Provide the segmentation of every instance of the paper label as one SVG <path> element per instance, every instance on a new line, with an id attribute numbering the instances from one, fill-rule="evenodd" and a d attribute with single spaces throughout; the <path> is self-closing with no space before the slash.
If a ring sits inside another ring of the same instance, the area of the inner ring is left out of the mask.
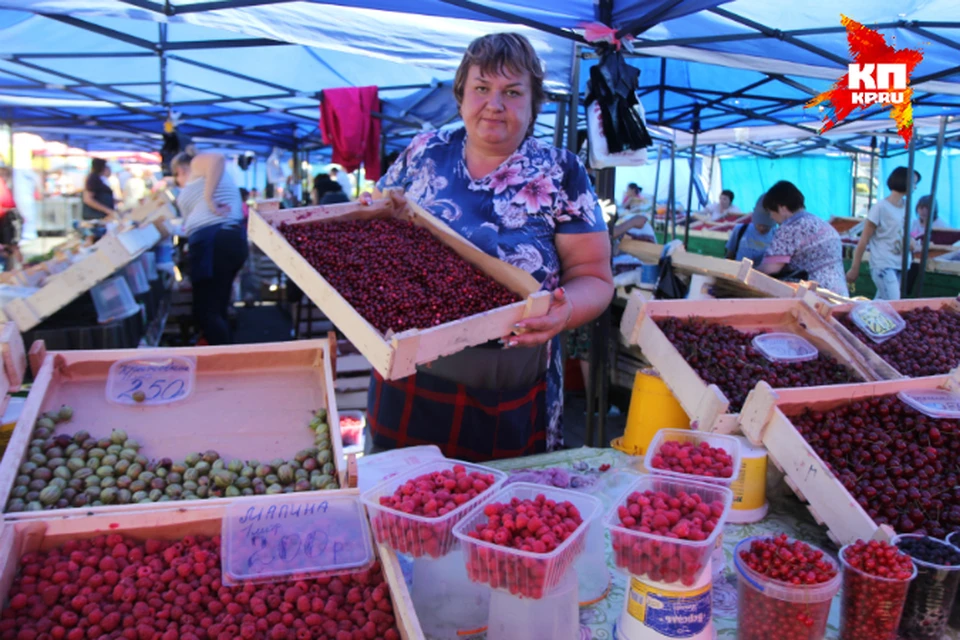
<path id="1" fill-rule="evenodd" d="M 627 613 L 649 628 L 664 636 L 672 638 L 689 638 L 702 632 L 710 624 L 712 613 L 712 597 L 710 584 L 691 591 L 670 591 L 650 586 L 641 582 L 635 578 L 631 578 L 628 596 Z"/>
<path id="2" fill-rule="evenodd" d="M 288 578 L 294 574 L 317 577 L 329 573 L 348 573 L 360 570 L 372 562 L 373 553 L 361 506 L 354 500 L 335 500 L 299 497 L 289 499 L 245 501 L 232 506 L 224 518 L 223 564 L 225 583 L 235 583 L 243 581 L 265 582 Z"/>
<path id="3" fill-rule="evenodd" d="M 767 459 L 766 455 L 753 458 L 743 458 L 741 462 L 741 470 L 738 479 L 733 482 L 731 486 L 734 496 L 732 508 L 739 510 L 750 511 L 761 508 L 765 503 L 765 490 Z"/>
<path id="4" fill-rule="evenodd" d="M 885 309 L 876 303 L 859 303 L 850 314 L 856 325 L 864 331 L 870 339 L 876 342 L 882 342 L 887 340 L 903 330 L 905 323 L 892 308 Z"/>
<path id="5" fill-rule="evenodd" d="M 132 406 L 160 405 L 180 401 L 190 396 L 193 390 L 195 379 L 195 358 L 178 356 L 163 358 L 134 358 L 116 362 L 111 366 L 106 383 L 106 395 L 109 402 Z"/>

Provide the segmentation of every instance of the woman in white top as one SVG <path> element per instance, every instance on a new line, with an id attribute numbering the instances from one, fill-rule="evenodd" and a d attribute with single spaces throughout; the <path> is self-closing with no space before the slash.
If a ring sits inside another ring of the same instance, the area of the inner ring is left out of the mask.
<path id="1" fill-rule="evenodd" d="M 232 333 L 227 314 L 231 298 L 234 280 L 247 259 L 248 246 L 239 188 L 225 170 L 224 158 L 217 154 L 200 154 L 194 157 L 181 152 L 171 162 L 171 170 L 181 191 L 177 198 L 177 205 L 184 218 L 183 231 L 188 238 L 194 319 L 207 343 L 212 345 L 232 343 Z"/>
<path id="2" fill-rule="evenodd" d="M 900 167 L 893 170 L 887 180 L 887 185 L 891 192 L 889 196 L 877 202 L 870 210 L 853 257 L 852 265 L 846 276 L 848 282 L 855 282 L 859 276 L 859 271 L 864 252 L 869 248 L 871 277 L 877 288 L 875 299 L 892 300 L 900 300 L 903 252 L 908 251 L 908 267 L 910 256 L 909 246 L 904 246 L 905 195 L 907 190 L 908 168 Z M 913 183 L 914 189 L 922 177 L 915 170 Z"/>

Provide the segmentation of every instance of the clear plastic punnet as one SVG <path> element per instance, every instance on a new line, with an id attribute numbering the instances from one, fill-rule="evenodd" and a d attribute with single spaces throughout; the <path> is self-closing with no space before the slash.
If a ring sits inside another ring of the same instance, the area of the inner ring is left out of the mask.
<path id="1" fill-rule="evenodd" d="M 960 419 L 960 395 L 944 389 L 901 390 L 898 394 L 898 398 L 905 403 L 920 412 L 931 417 L 942 419 Z"/>
<path id="2" fill-rule="evenodd" d="M 141 255 L 141 259 L 145 273 L 149 282 L 155 282 L 159 277 L 156 266 L 157 264 L 156 254 L 152 251 L 148 251 Z"/>
<path id="3" fill-rule="evenodd" d="M 104 324 L 127 318 L 141 310 L 137 303 L 125 277 L 119 274 L 90 289 L 98 315 L 99 323 Z"/>
<path id="4" fill-rule="evenodd" d="M 128 264 L 123 270 L 123 272 L 127 280 L 131 290 L 134 295 L 140 295 L 150 291 L 150 286 L 141 260 L 137 259 Z"/>
<path id="5" fill-rule="evenodd" d="M 222 569 L 225 584 L 276 582 L 292 579 L 310 579 L 363 571 L 373 565 L 375 558 L 368 525 L 363 508 L 354 495 L 329 496 L 315 492 L 311 493 L 253 497 L 234 501 L 227 509 L 222 524 Z"/>
<path id="6" fill-rule="evenodd" d="M 637 578 L 670 584 L 679 584 L 685 579 L 692 584 L 710 567 L 710 559 L 722 531 L 733 500 L 733 493 L 728 487 L 685 479 L 677 479 L 651 474 L 640 477 L 624 494 L 622 498 L 608 511 L 604 521 L 610 531 L 616 566 Z M 710 504 L 718 501 L 722 506 L 722 511 L 712 532 L 703 541 L 683 540 L 634 530 L 623 526 L 618 511 L 633 493 L 643 493 L 648 491 L 667 494 L 671 498 L 677 498 L 681 492 L 689 496 L 698 495 L 703 503 Z"/>
<path id="7" fill-rule="evenodd" d="M 857 303 L 849 314 L 850 320 L 868 336 L 874 343 L 882 343 L 897 335 L 905 329 L 906 323 L 899 314 L 889 303 L 880 300 Z"/>
<path id="8" fill-rule="evenodd" d="M 649 473 L 678 479 L 702 481 L 730 486 L 739 477 L 741 470 L 741 454 L 740 443 L 735 437 L 718 434 L 679 429 L 661 429 L 655 436 L 645 456 L 644 465 Z M 721 448 L 732 457 L 732 475 L 728 477 L 705 476 L 691 473 L 685 473 L 663 469 L 657 469 L 653 467 L 653 460 L 659 453 L 662 445 L 668 442 L 678 442 L 682 443 L 691 442 L 697 445 L 705 443 L 714 448 Z"/>
<path id="9" fill-rule="evenodd" d="M 442 452 L 436 445 L 422 445 L 391 450 L 371 455 L 365 455 L 357 459 L 358 471 L 358 487 L 361 493 L 365 493 L 386 480 L 427 462 L 444 459 Z"/>
<path id="10" fill-rule="evenodd" d="M 785 362 L 789 363 L 810 361 L 816 359 L 819 353 L 816 347 L 804 338 L 795 334 L 779 332 L 756 335 L 752 341 L 752 345 L 767 359 L 774 362 Z"/>
<path id="11" fill-rule="evenodd" d="M 489 584 L 492 588 L 505 590 L 514 595 L 521 595 L 526 598 L 539 599 L 559 584 L 570 567 L 585 548 L 586 535 L 591 524 L 601 514 L 602 504 L 597 498 L 582 492 L 559 489 L 531 483 L 515 483 L 501 489 L 484 501 L 483 505 L 469 514 L 454 529 L 454 535 L 462 541 L 468 576 L 475 582 Z M 467 535 L 489 519 L 483 509 L 491 503 L 509 503 L 512 499 L 535 500 L 540 494 L 558 503 L 569 501 L 579 511 L 582 522 L 571 535 L 550 553 L 529 552 L 484 541 Z"/>
<path id="12" fill-rule="evenodd" d="M 506 480 L 508 474 L 483 466 L 446 458 L 422 464 L 406 473 L 393 476 L 360 496 L 368 511 L 376 540 L 391 547 L 396 551 L 417 558 L 426 556 L 440 559 L 456 547 L 456 539 L 453 534 L 454 525 L 482 503 L 487 496 L 493 494 Z M 477 472 L 493 476 L 493 482 L 475 497 L 442 516 L 432 517 L 417 515 L 382 505 L 379 499 L 393 495 L 395 491 L 410 481 L 423 476 L 454 469 L 461 465 L 468 473 Z"/>

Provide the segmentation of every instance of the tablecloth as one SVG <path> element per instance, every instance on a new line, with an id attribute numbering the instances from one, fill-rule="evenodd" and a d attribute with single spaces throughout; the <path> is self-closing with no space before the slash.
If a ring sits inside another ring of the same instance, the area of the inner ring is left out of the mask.
<path id="1" fill-rule="evenodd" d="M 732 562 L 734 548 L 739 541 L 747 537 L 781 532 L 819 547 L 835 556 L 838 550 L 828 539 L 825 528 L 816 524 L 809 512 L 796 498 L 785 494 L 769 495 L 770 511 L 760 523 L 745 525 L 726 524 L 723 534 L 723 545 L 726 564 L 720 581 L 714 582 L 713 618 L 718 640 L 735 640 L 737 636 L 736 622 L 737 608 L 737 584 Z M 594 468 L 610 463 L 612 469 L 602 476 L 602 484 L 595 495 L 603 501 L 605 510 L 609 508 L 627 486 L 639 460 L 612 449 L 582 448 L 517 459 L 493 462 L 490 466 L 505 470 L 528 468 L 570 467 L 579 462 Z M 607 562 L 613 578 L 612 588 L 607 598 L 594 605 L 581 608 L 581 640 L 610 640 L 614 638 L 613 628 L 622 611 L 627 578 L 615 568 L 607 534 Z M 828 626 L 827 639 L 838 638 L 840 603 L 838 594 L 832 606 Z M 960 631 L 949 630 L 944 640 L 960 640 Z"/>

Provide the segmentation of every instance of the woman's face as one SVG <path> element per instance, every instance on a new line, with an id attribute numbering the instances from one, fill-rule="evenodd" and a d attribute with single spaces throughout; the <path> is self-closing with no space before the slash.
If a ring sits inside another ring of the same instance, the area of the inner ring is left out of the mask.
<path id="1" fill-rule="evenodd" d="M 732 203 L 730 198 L 727 194 L 722 194 L 719 199 L 721 209 L 725 210 L 729 208 Z"/>
<path id="2" fill-rule="evenodd" d="M 174 170 L 174 178 L 177 185 L 181 188 L 183 188 L 189 179 L 190 175 L 190 171 L 189 166 L 182 165 L 178 165 Z"/>
<path id="3" fill-rule="evenodd" d="M 461 112 L 468 134 L 490 147 L 495 147 L 507 153 L 515 151 L 526 136 L 532 117 L 532 101 L 529 74 L 515 75 L 504 68 L 503 74 L 486 75 L 475 64 L 469 70 L 465 84 Z"/>
<path id="4" fill-rule="evenodd" d="M 925 224 L 927 217 L 929 213 L 929 209 L 925 207 L 917 207 L 917 214 L 920 221 Z"/>

